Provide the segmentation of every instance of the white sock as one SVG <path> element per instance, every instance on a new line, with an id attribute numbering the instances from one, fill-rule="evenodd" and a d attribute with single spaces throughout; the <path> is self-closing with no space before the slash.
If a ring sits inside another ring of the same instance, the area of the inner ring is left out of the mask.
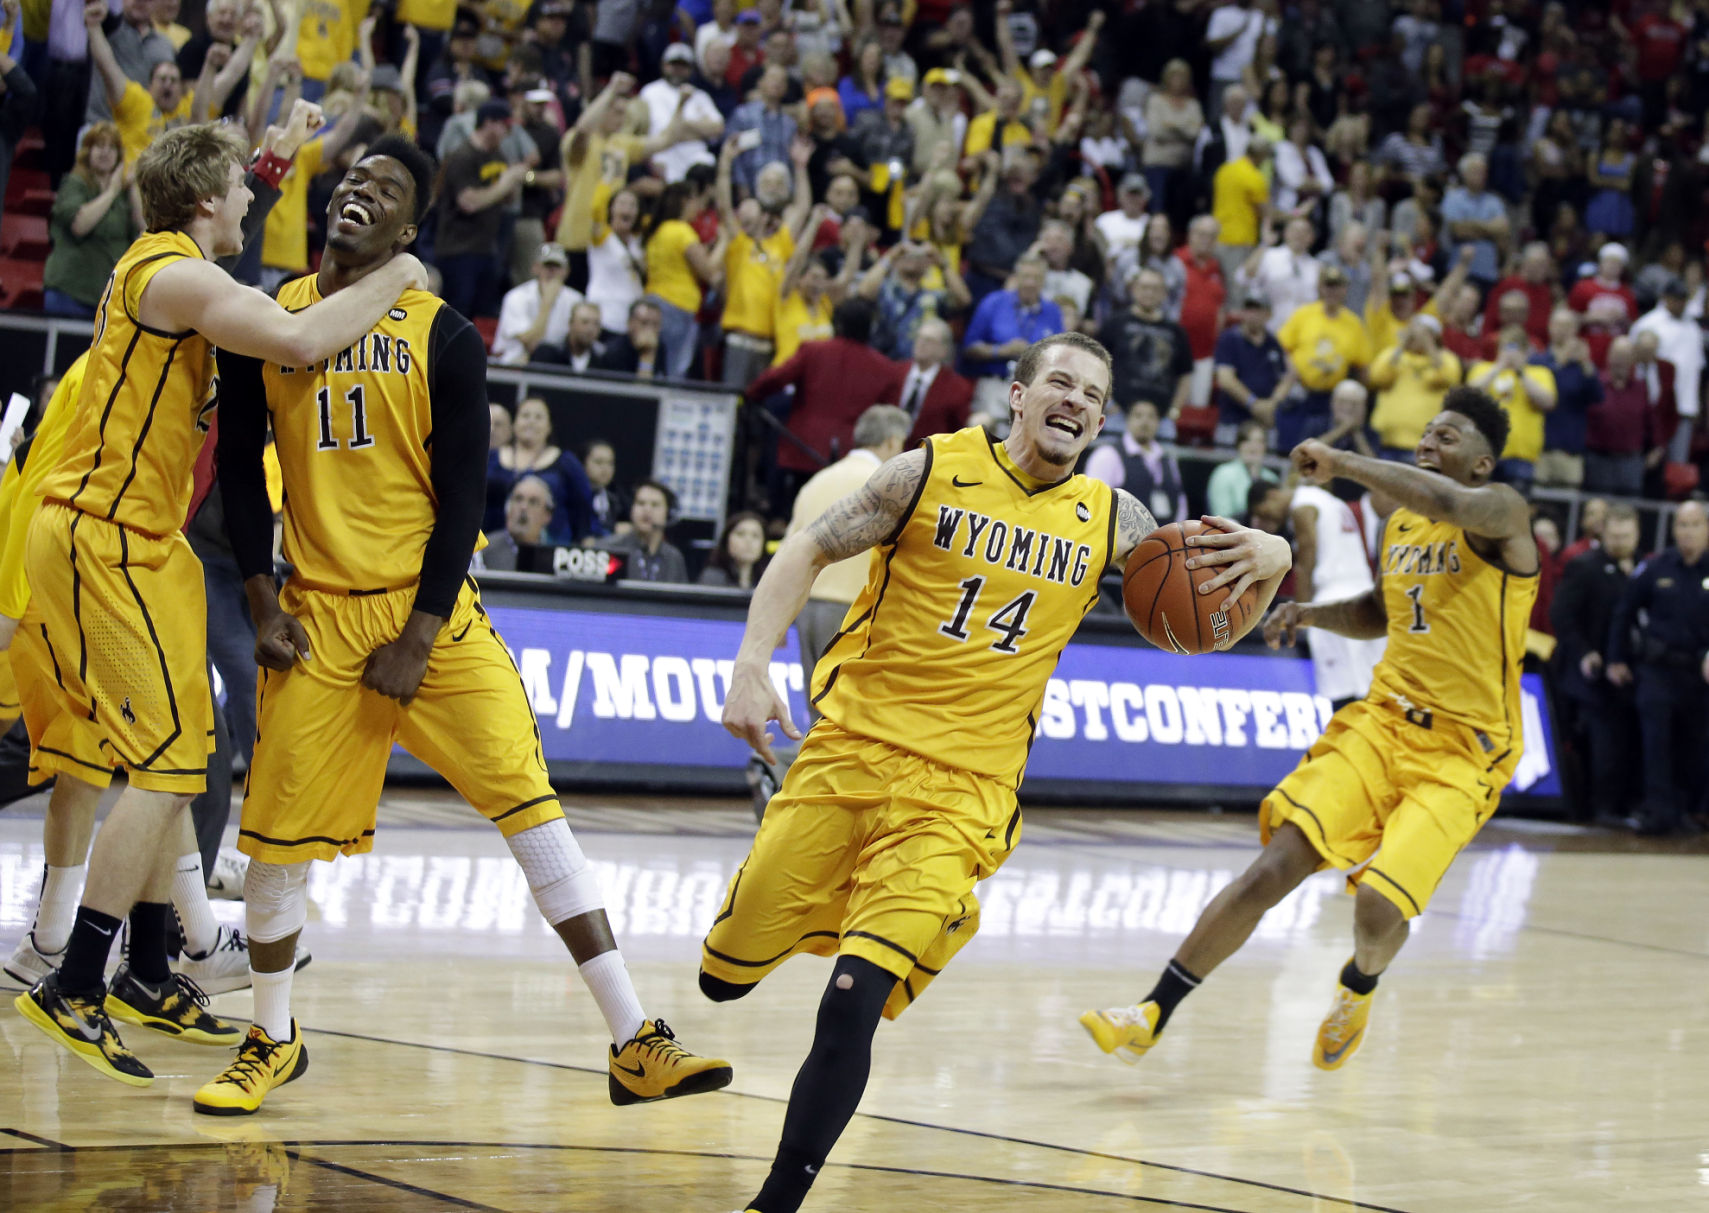
<path id="1" fill-rule="evenodd" d="M 40 902 L 32 932 L 37 950 L 49 954 L 61 951 L 66 947 L 74 924 L 77 907 L 85 880 L 87 864 L 65 867 L 46 866 Z"/>
<path id="2" fill-rule="evenodd" d="M 199 851 L 183 855 L 177 862 L 172 881 L 172 901 L 185 936 L 185 952 L 192 956 L 206 955 L 218 942 L 218 924 L 212 912 L 208 897 Z"/>
<path id="3" fill-rule="evenodd" d="M 606 1021 L 615 1044 L 621 1046 L 637 1035 L 646 1018 L 620 952 L 614 948 L 595 957 L 579 966 L 580 973 Z"/>
<path id="4" fill-rule="evenodd" d="M 290 1007 L 290 998 L 294 966 L 276 973 L 263 973 L 250 969 L 253 989 L 254 1020 L 274 1041 L 281 1042 L 288 1040 L 292 1033 L 292 1019 Z"/>

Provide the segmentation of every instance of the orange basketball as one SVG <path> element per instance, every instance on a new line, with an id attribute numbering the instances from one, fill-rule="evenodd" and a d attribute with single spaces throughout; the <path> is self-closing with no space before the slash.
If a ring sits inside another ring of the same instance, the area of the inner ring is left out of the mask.
<path id="1" fill-rule="evenodd" d="M 1228 593 L 1227 585 L 1207 594 L 1198 593 L 1198 584 L 1212 580 L 1221 573 L 1221 565 L 1187 569 L 1186 560 L 1196 549 L 1187 548 L 1184 539 L 1206 529 L 1197 519 L 1162 526 L 1144 539 L 1130 555 L 1123 573 L 1123 595 L 1126 614 L 1139 632 L 1160 649 L 1180 654 L 1196 654 L 1226 649 L 1246 632 L 1256 610 L 1257 588 L 1249 588 L 1226 614 L 1222 609 Z"/>

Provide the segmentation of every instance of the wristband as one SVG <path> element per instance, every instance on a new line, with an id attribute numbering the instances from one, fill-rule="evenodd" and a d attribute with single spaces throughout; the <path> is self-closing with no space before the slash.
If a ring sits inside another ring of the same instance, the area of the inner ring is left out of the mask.
<path id="1" fill-rule="evenodd" d="M 256 178 L 272 188 L 277 189 L 283 176 L 290 170 L 294 158 L 282 157 L 268 149 L 260 153 L 252 166 L 251 171 Z"/>

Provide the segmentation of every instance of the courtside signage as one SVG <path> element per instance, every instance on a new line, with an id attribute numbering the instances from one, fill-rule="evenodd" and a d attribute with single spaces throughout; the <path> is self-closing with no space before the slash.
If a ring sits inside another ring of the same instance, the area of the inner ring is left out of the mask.
<path id="1" fill-rule="evenodd" d="M 1037 736 L 1028 765 L 1028 781 L 1222 786 L 1266 790 L 1296 765 L 1329 719 L 1330 703 L 1314 693 L 1311 662 L 1229 654 L 1178 656 L 1143 647 L 1076 642 L 1066 649 L 1040 709 Z M 490 614 L 514 657 L 540 724 L 546 756 L 550 762 L 648 764 L 740 768 L 748 754 L 718 723 L 743 625 L 731 620 L 491 606 Z M 1523 682 L 1526 755 L 1512 790 L 1558 796 L 1540 679 L 1527 674 Z M 793 630 L 770 671 L 798 723 L 806 719 L 806 683 Z"/>

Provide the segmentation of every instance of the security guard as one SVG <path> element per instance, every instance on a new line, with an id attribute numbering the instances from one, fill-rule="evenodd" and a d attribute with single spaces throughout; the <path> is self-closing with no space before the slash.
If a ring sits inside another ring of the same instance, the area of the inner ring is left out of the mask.
<path id="1" fill-rule="evenodd" d="M 1687 798 L 1701 796 L 1705 783 L 1703 762 L 1709 715 L 1709 508 L 1697 501 L 1680 506 L 1673 523 L 1674 546 L 1642 565 L 1632 579 L 1615 612 L 1609 636 L 1607 676 L 1618 687 L 1635 682 L 1645 768 L 1647 811 L 1639 827 L 1642 833 L 1696 832 Z"/>

